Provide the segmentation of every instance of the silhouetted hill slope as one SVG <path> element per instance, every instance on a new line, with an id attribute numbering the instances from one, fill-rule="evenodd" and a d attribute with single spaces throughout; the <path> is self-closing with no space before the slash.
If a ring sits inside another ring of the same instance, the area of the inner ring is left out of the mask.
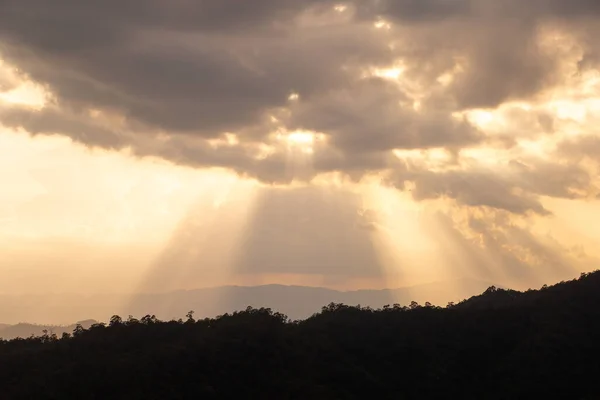
<path id="1" fill-rule="evenodd" d="M 539 306 L 543 307 L 564 306 L 566 300 L 569 302 L 586 300 L 580 298 L 588 296 L 588 292 L 592 291 L 596 288 L 600 288 L 600 272 L 581 274 L 580 279 L 560 283 L 551 287 L 545 286 L 538 290 L 530 290 L 523 292 L 508 289 L 489 287 L 485 292 L 480 295 L 474 296 L 459 303 L 457 307 L 467 309 L 480 309 L 484 310 L 517 307 L 526 307 Z"/>
<path id="2" fill-rule="evenodd" d="M 86 318 L 105 321 L 113 314 L 130 315 L 154 314 L 161 319 L 179 318 L 192 308 L 199 317 L 212 317 L 228 312 L 245 309 L 249 305 L 256 308 L 265 307 L 275 308 L 293 319 L 305 319 L 321 308 L 323 304 L 338 303 L 376 307 L 396 303 L 404 304 L 413 301 L 444 305 L 451 301 L 457 301 L 483 292 L 491 283 L 477 280 L 461 279 L 389 290 L 371 290 L 341 291 L 324 288 L 295 286 L 269 285 L 248 287 L 236 286 L 208 288 L 160 293 L 143 294 L 124 296 L 109 294 L 77 295 L 73 294 L 50 294 L 30 296 L 26 295 L 0 295 L 0 321 L 7 323 L 27 322 L 47 324 L 67 324 Z"/>
<path id="3" fill-rule="evenodd" d="M 466 300 L 459 303 L 458 307 L 465 309 L 477 309 L 484 310 L 497 309 L 511 306 L 517 304 L 519 300 L 523 299 L 524 293 L 513 290 L 497 288 L 494 286 L 490 286 L 485 292 L 480 295 L 474 296 Z"/>
<path id="4" fill-rule="evenodd" d="M 600 273 L 596 272 L 546 289 L 518 294 L 490 289 L 482 295 L 448 308 L 412 304 L 408 307 L 389 306 L 379 310 L 331 304 L 304 321 L 289 322 L 285 316 L 267 309 L 250 309 L 210 319 L 162 322 L 151 316 L 125 321 L 113 316 L 108 327 L 98 323 L 87 330 L 77 328 L 72 337 L 27 339 L 0 342 L 0 393 L 8 399 L 99 399 L 184 399 L 191 398 L 214 399 L 443 399 L 598 399 L 600 394 L 597 378 L 600 374 Z"/>

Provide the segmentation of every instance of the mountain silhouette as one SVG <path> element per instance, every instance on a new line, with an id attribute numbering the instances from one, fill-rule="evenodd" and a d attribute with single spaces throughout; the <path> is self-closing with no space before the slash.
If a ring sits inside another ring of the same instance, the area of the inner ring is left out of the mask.
<path id="1" fill-rule="evenodd" d="M 397 303 L 408 304 L 412 301 L 424 302 L 428 301 L 433 304 L 444 305 L 481 293 L 492 284 L 488 282 L 469 279 L 460 279 L 395 289 L 342 291 L 316 287 L 273 285 L 253 286 L 231 286 L 174 291 L 163 293 L 145 293 L 134 295 L 94 294 L 48 294 L 26 295 L 0 295 L 0 321 L 13 324 L 23 322 L 52 325 L 70 324 L 74 321 L 88 319 L 107 321 L 112 314 L 129 315 L 140 315 L 153 314 L 162 319 L 176 319 L 181 317 L 192 308 L 199 317 L 212 317 L 251 306 L 256 308 L 265 307 L 276 309 L 294 319 L 301 319 L 309 317 L 323 306 L 331 302 L 376 307 Z"/>

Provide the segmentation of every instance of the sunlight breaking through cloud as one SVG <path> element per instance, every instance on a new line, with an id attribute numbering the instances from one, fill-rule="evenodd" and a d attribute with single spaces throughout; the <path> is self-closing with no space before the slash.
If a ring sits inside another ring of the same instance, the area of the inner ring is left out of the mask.
<path id="1" fill-rule="evenodd" d="M 266 1 L 253 7 L 241 7 L 233 0 L 164 3 L 129 0 L 127 8 L 108 2 L 48 5 L 41 0 L 0 3 L 0 194 L 0 274 L 6 278 L 0 290 L 41 291 L 51 281 L 57 291 L 127 291 L 183 289 L 203 284 L 282 282 L 346 288 L 403 286 L 464 277 L 523 287 L 559 280 L 593 268 L 600 239 L 596 221 L 600 186 L 600 70 L 596 5 L 585 1 L 464 1 Z M 189 278 L 201 270 L 205 279 Z M 276 251 L 274 242 L 288 250 Z"/>

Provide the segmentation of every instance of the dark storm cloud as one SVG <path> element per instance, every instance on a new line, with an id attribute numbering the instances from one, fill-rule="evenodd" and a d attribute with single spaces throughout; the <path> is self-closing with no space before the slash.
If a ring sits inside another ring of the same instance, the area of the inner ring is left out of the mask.
<path id="1" fill-rule="evenodd" d="M 472 6 L 470 0 L 376 0 L 368 1 L 356 2 L 358 15 L 364 17 L 380 16 L 385 17 L 390 17 L 405 22 L 415 21 L 419 22 L 446 19 L 450 17 L 458 17 L 469 13 Z"/>
<path id="2" fill-rule="evenodd" d="M 371 0 L 373 1 L 356 2 L 361 15 L 368 16 L 376 15 L 406 22 L 418 22 L 435 20 L 439 21 L 451 18 L 472 18 L 492 14 L 497 18 L 518 16 L 522 18 L 528 17 L 543 18 L 557 18 L 561 19 L 577 17 L 585 17 L 600 14 L 600 6 L 596 0 L 529 0 L 525 2 L 518 0 L 505 0 L 501 1 L 493 0 Z"/>
<path id="3" fill-rule="evenodd" d="M 82 49 L 90 45 L 116 42 L 124 32 L 131 32 L 137 29 L 154 28 L 169 30 L 214 32 L 223 31 L 240 31 L 256 27 L 267 28 L 274 27 L 274 22 L 287 22 L 307 8 L 331 5 L 337 3 L 329 0 L 257 0 L 250 2 L 243 0 L 196 0 L 109 0 L 91 3 L 74 0 L 56 0 L 51 3 L 41 0 L 1 0 L 0 5 L 2 9 L 3 31 L 17 32 L 20 38 L 35 46 L 62 49 Z M 75 30 L 80 35 L 72 35 Z"/>
<path id="4" fill-rule="evenodd" d="M 171 131 L 186 131 L 213 137 L 227 130 L 243 130 L 263 123 L 269 111 L 286 106 L 289 93 L 296 92 L 311 102 L 334 89 L 345 89 L 354 83 L 358 67 L 387 64 L 395 57 L 407 58 L 408 75 L 432 85 L 436 74 L 454 66 L 453 56 L 467 57 L 468 68 L 449 90 L 460 107 L 491 106 L 509 98 L 527 96 L 541 89 L 551 77 L 554 61 L 539 53 L 533 41 L 536 25 L 532 23 L 535 13 L 575 15 L 583 14 L 586 5 L 594 12 L 594 3 L 575 2 L 569 10 L 559 2 L 539 1 L 526 5 L 512 1 L 501 7 L 487 0 L 480 1 L 450 0 L 341 2 L 357 11 L 355 18 L 333 11 L 334 2 L 325 0 L 281 1 L 270 0 L 150 1 L 131 0 L 90 3 L 67 0 L 48 2 L 37 0 L 2 0 L 0 4 L 0 39 L 4 56 L 33 78 L 47 85 L 58 97 L 60 104 L 74 107 L 115 109 L 150 128 Z M 399 26 L 386 35 L 374 30 L 369 23 L 380 16 L 414 23 Z M 525 11 L 521 20 L 506 19 L 521 8 Z M 399 38 L 404 40 L 393 52 L 387 45 Z M 327 23 L 308 26 L 301 21 L 316 21 L 321 17 Z M 382 146 L 396 142 L 385 135 Z M 443 141 L 444 132 L 440 132 L 438 141 Z"/>
<path id="5" fill-rule="evenodd" d="M 573 0 L 569 1 L 559 0 L 533 0 L 529 6 L 529 9 L 533 10 L 540 9 L 544 12 L 555 17 L 562 18 L 566 18 L 576 16 L 595 16 L 600 14 L 600 3 L 594 0 Z M 518 0 L 512 0 L 516 2 Z"/>
<path id="6" fill-rule="evenodd" d="M 224 131 L 241 130 L 263 122 L 269 109 L 286 106 L 290 93 L 297 92 L 308 97 L 347 83 L 349 72 L 342 71 L 342 66 L 351 68 L 361 62 L 372 64 L 391 62 L 391 52 L 368 25 L 339 24 L 335 26 L 302 28 L 282 25 L 301 11 L 314 5 L 324 5 L 326 1 L 302 2 L 253 2 L 225 1 L 192 2 L 188 1 L 110 2 L 88 6 L 79 2 L 66 1 L 50 4 L 43 2 L 5 2 L 0 3 L 0 40 L 3 44 L 3 55 L 36 80 L 49 85 L 62 104 L 74 107 L 116 109 L 132 119 L 144 123 L 148 128 L 190 132 L 214 137 Z"/>
<path id="7" fill-rule="evenodd" d="M 110 0 L 91 2 L 72 0 L 0 0 L 0 55 L 21 73 L 46 87 L 55 97 L 50 107 L 38 112 L 22 109 L 2 109 L 3 124 L 37 133 L 61 133 L 87 144 L 111 148 L 131 147 L 135 155 L 158 155 L 176 162 L 199 166 L 220 166 L 269 182 L 290 182 L 289 155 L 284 150 L 258 158 L 256 146 L 278 127 L 322 131 L 327 137 L 328 146 L 316 147 L 310 168 L 301 173 L 306 180 L 320 172 L 343 171 L 354 177 L 390 167 L 390 150 L 440 147 L 453 150 L 486 141 L 486 135 L 452 113 L 474 107 L 494 107 L 508 100 L 531 99 L 564 78 L 560 71 L 562 60 L 553 50 L 539 46 L 541 27 L 556 26 L 569 30 L 583 48 L 581 68 L 593 66 L 599 52 L 595 39 L 600 2 L 579 0 L 363 0 L 347 1 L 311 0 Z M 536 195 L 571 197 L 585 190 L 589 178 L 579 170 L 549 165 L 517 169 L 507 176 L 478 171 L 437 173 L 423 171 L 414 176 L 416 199 L 449 196 L 471 206 L 485 205 L 521 213 L 529 211 L 545 213 Z M 370 69 L 390 66 L 401 58 L 406 86 L 364 75 Z M 124 134 L 100 125 L 86 117 L 91 109 L 122 117 Z M 240 145 L 215 147 L 203 139 L 221 137 L 224 132 L 236 132 Z M 380 19 L 391 22 L 390 28 L 375 29 L 373 24 Z M 537 121 L 551 134 L 552 119 Z M 443 84 L 438 78 L 452 72 L 455 79 Z M 158 133 L 171 135 L 170 141 L 157 140 Z M 334 10 L 335 5 L 346 5 L 346 11 Z M 298 94 L 298 100 L 289 100 L 292 93 Z"/>

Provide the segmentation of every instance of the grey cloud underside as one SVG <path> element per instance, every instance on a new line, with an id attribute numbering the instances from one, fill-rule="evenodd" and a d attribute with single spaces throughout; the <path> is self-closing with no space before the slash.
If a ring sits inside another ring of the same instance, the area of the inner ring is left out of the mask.
<path id="1" fill-rule="evenodd" d="M 454 150 L 488 140 L 485 135 L 467 122 L 451 118 L 452 112 L 475 107 L 493 107 L 507 100 L 531 98 L 563 78 L 557 68 L 561 60 L 539 48 L 536 34 L 545 22 L 565 25 L 579 38 L 585 52 L 580 68 L 596 67 L 598 49 L 594 39 L 600 3 L 594 0 L 502 0 L 358 0 L 345 2 L 324 0 L 107 0 L 89 3 L 76 0 L 0 0 L 0 53 L 3 58 L 53 93 L 56 101 L 50 108 L 39 112 L 16 108 L 0 110 L 3 124 L 36 133 L 64 133 L 83 143 L 108 148 L 131 147 L 136 154 L 160 156 L 176 162 L 200 166 L 220 166 L 270 182 L 284 182 L 296 177 L 289 167 L 289 155 L 281 152 L 257 160 L 254 147 L 276 128 L 317 130 L 327 134 L 329 146 L 316 149 L 310 168 L 301 172 L 306 180 L 320 172 L 343 171 L 355 176 L 392 167 L 389 150 L 443 147 Z M 541 178 L 557 173 L 549 167 L 533 179 L 528 169 L 513 173 L 525 182 L 515 183 L 490 172 L 468 171 L 465 177 L 452 173 L 439 175 L 425 170 L 408 177 L 416 182 L 415 198 L 422 199 L 448 195 L 467 205 L 488 205 L 517 212 L 546 212 L 535 197 L 541 194 L 570 198 L 587 183 L 585 173 L 557 168 L 560 177 L 540 185 Z M 424 94 L 419 112 L 413 108 L 414 88 L 405 88 L 379 78 L 363 78 L 366 69 L 387 66 L 403 58 L 406 78 Z M 85 116 L 90 109 L 124 117 L 125 126 L 118 132 Z M 236 132 L 242 143 L 238 146 L 213 148 L 203 139 L 220 137 L 225 132 Z M 448 87 L 437 81 L 441 75 L 455 69 L 460 61 L 463 70 Z M 391 30 L 373 28 L 373 23 L 381 18 L 393 23 Z M 547 132 L 553 129 L 548 118 L 540 122 Z M 162 132 L 173 136 L 168 142 L 156 139 Z M 334 11 L 334 5 L 347 5 L 345 12 Z M 291 93 L 299 94 L 299 100 L 289 101 Z"/>
<path id="2" fill-rule="evenodd" d="M 79 142 L 98 147 L 118 149 L 123 147 L 126 143 L 125 139 L 111 129 L 103 128 L 76 115 L 70 115 L 54 108 L 46 108 L 36 111 L 26 107 L 20 107 L 0 107 L 0 120 L 4 126 L 17 129 L 23 129 L 33 135 L 42 134 L 59 134 L 66 135 Z"/>
<path id="3" fill-rule="evenodd" d="M 437 172 L 412 167 L 407 163 L 402 164 L 386 177 L 388 184 L 405 190 L 407 182 L 413 182 L 412 196 L 416 200 L 436 199 L 444 197 L 453 199 L 462 205 L 478 207 L 483 206 L 508 211 L 515 214 L 535 213 L 548 216 L 550 212 L 540 203 L 539 196 L 545 196 L 568 199 L 584 198 L 599 190 L 589 172 L 577 164 L 567 163 L 552 163 L 544 160 L 532 159 L 521 161 L 513 160 L 505 167 L 498 166 L 498 170 L 485 169 L 453 170 L 445 172 Z"/>
<path id="4" fill-rule="evenodd" d="M 412 103 L 399 106 L 401 102 L 409 103 L 409 99 L 395 84 L 379 79 L 360 80 L 350 88 L 327 94 L 311 102 L 300 102 L 291 107 L 291 121 L 287 124 L 294 128 L 306 129 L 329 133 L 335 146 L 349 153 L 376 151 L 382 151 L 399 148 L 410 149 L 451 146 L 459 147 L 480 142 L 483 135 L 467 122 L 453 120 L 447 110 L 439 109 L 427 109 L 417 114 L 412 107 Z"/>

